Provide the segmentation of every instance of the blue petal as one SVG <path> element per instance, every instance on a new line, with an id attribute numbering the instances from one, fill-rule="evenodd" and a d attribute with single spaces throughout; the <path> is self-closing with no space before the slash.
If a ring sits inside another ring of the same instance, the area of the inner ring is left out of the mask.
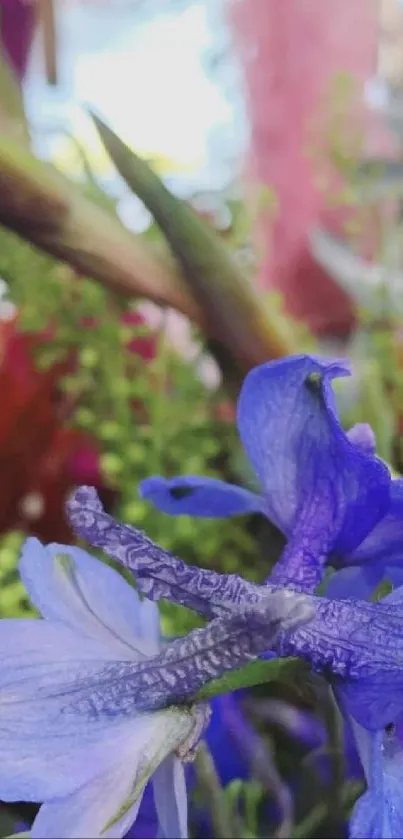
<path id="1" fill-rule="evenodd" d="M 384 566 L 403 565 L 403 479 L 391 481 L 390 492 L 390 501 L 389 508 L 386 514 L 353 552 L 346 557 L 340 558 L 339 565 L 348 564 L 360 564 L 369 563 Z"/>
<path id="2" fill-rule="evenodd" d="M 135 823 L 131 825 L 125 835 L 125 839 L 156 839 L 158 831 L 158 823 L 154 799 L 152 781 L 149 781 L 145 788 L 140 807 Z"/>
<path id="3" fill-rule="evenodd" d="M 384 571 L 380 568 L 368 565 L 362 567 L 349 567 L 335 573 L 330 579 L 325 592 L 327 598 L 336 600 L 351 599 L 356 599 L 367 600 L 382 580 L 384 576 Z"/>
<path id="4" fill-rule="evenodd" d="M 390 839 L 391 834 L 384 834 L 383 821 L 382 805 L 375 794 L 371 791 L 367 790 L 355 804 L 350 820 L 349 829 L 349 835 L 350 839 Z M 401 833 L 392 835 L 398 837 Z"/>
<path id="5" fill-rule="evenodd" d="M 394 721 L 403 709 L 403 590 L 399 589 L 376 603 L 354 600 L 331 600 L 327 598 L 307 597 L 307 603 L 311 602 L 315 609 L 315 617 L 275 643 L 274 649 L 281 655 L 301 656 L 311 663 L 316 670 L 332 673 L 346 703 L 346 710 L 362 725 L 371 730 L 376 730 Z"/>
<path id="6" fill-rule="evenodd" d="M 206 477 L 186 475 L 169 479 L 157 476 L 150 477 L 141 482 L 139 489 L 141 497 L 151 501 L 162 512 L 171 515 L 186 515 L 202 517 L 226 517 L 258 512 L 262 512 L 262 498 L 254 493 L 235 485 L 229 484 L 222 481 Z"/>
<path id="7" fill-rule="evenodd" d="M 211 700 L 212 715 L 205 736 L 206 742 L 213 756 L 216 769 L 223 787 L 235 778 L 246 779 L 250 773 L 248 764 L 243 751 L 239 746 L 234 728 L 233 720 L 228 719 L 228 704 L 238 706 L 240 690 L 235 693 L 220 695 Z"/>
<path id="8" fill-rule="evenodd" d="M 363 645 L 361 656 L 364 664 L 360 668 L 360 677 L 348 680 L 340 686 L 341 695 L 346 708 L 356 721 L 369 731 L 376 731 L 396 721 L 403 710 L 403 587 L 397 589 L 375 604 L 367 604 L 367 608 L 372 612 L 373 618 L 369 622 L 364 618 L 363 604 L 358 602 L 351 605 L 356 614 L 351 616 L 351 642 Z"/>
<path id="9" fill-rule="evenodd" d="M 348 375 L 349 369 L 339 361 L 326 361 L 308 356 L 299 356 L 263 365 L 249 372 L 242 388 L 238 405 L 238 427 L 244 447 L 263 487 L 267 514 L 287 535 L 293 537 L 293 543 L 288 545 L 282 565 L 284 570 L 289 566 L 288 581 L 292 581 L 293 577 L 303 563 L 323 563 L 331 550 L 342 554 L 353 551 L 362 541 L 387 511 L 389 504 L 390 473 L 383 463 L 349 440 L 337 417 L 331 381 L 334 377 Z M 272 578 L 277 582 L 287 582 L 286 578 Z"/>
<path id="10" fill-rule="evenodd" d="M 179 759 L 174 756 L 168 756 L 160 765 L 154 774 L 153 779 L 154 796 L 159 824 L 159 836 L 163 839 L 186 839 L 188 834 L 187 827 L 187 797 L 185 775 L 182 764 Z"/>
<path id="11" fill-rule="evenodd" d="M 151 655 L 158 652 L 158 611 L 155 605 L 142 603 L 137 593 L 118 572 L 79 548 L 57 544 L 44 546 L 35 538 L 29 538 L 24 545 L 20 562 L 20 574 L 32 602 L 47 620 L 61 620 L 86 637 L 96 638 L 113 648 L 116 658 L 135 659 L 137 652 Z"/>
<path id="12" fill-rule="evenodd" d="M 368 779 L 368 789 L 355 805 L 350 824 L 350 839 L 395 839 L 403 835 L 403 801 L 401 792 L 403 783 L 403 749 L 394 732 L 386 732 L 380 731 L 373 735 L 368 734 L 370 755 L 367 775 Z"/>
<path id="13" fill-rule="evenodd" d="M 364 727 L 373 732 L 392 723 L 403 710 L 403 672 L 387 672 L 386 667 L 380 668 L 379 673 L 369 677 L 347 682 L 340 687 L 348 712 Z"/>

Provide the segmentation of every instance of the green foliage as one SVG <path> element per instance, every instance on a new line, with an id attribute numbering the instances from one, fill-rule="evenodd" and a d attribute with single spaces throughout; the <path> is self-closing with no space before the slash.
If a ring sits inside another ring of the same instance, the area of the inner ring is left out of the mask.
<path id="1" fill-rule="evenodd" d="M 265 803 L 267 796 L 267 792 L 259 781 L 254 778 L 247 781 L 239 779 L 235 779 L 228 784 L 223 791 L 228 807 L 232 813 L 232 822 L 238 824 L 239 828 L 237 835 L 243 839 L 257 839 L 259 836 L 259 815 L 261 806 Z M 242 817 L 239 815 L 242 811 Z"/>
<path id="2" fill-rule="evenodd" d="M 39 333 L 52 324 L 52 339 L 42 341 L 37 354 L 37 365 L 44 370 L 57 359 L 74 357 L 78 362 L 61 381 L 69 411 L 69 422 L 85 431 L 97 441 L 105 484 L 116 493 L 116 513 L 122 520 L 146 530 L 151 537 L 188 562 L 232 572 L 238 571 L 253 579 L 264 576 L 265 568 L 259 568 L 258 550 L 243 521 L 223 521 L 218 528 L 215 521 L 165 517 L 139 498 L 137 488 L 139 481 L 151 474 L 199 473 L 219 477 L 231 472 L 232 456 L 238 446 L 234 427 L 218 419 L 219 392 L 209 391 L 200 380 L 193 364 L 179 357 L 166 344 L 163 314 L 159 332 L 153 335 L 147 326 L 122 324 L 121 316 L 134 310 L 133 304 L 123 301 L 90 279 L 76 277 L 68 267 L 46 256 L 0 227 L 0 274 L 8 282 L 10 297 L 20 312 L 20 329 Z M 165 612 L 165 630 L 175 632 L 194 624 L 193 614 L 168 606 Z M 145 361 L 138 353 L 129 351 L 128 343 L 146 338 L 155 340 L 156 358 Z"/>
<path id="3" fill-rule="evenodd" d="M 35 612 L 28 600 L 26 592 L 19 578 L 17 568 L 17 560 L 20 549 L 25 537 L 23 533 L 18 531 L 10 531 L 0 537 L 0 618 L 6 618 L 20 616 L 28 617 L 33 616 Z"/>
<path id="4" fill-rule="evenodd" d="M 230 671 L 220 678 L 206 683 L 197 694 L 200 699 L 210 699 L 219 694 L 232 692 L 242 688 L 251 687 L 261 684 L 266 684 L 271 681 L 278 681 L 291 682 L 297 678 L 301 680 L 309 673 L 309 667 L 299 658 L 275 658 L 270 660 L 256 660 L 251 662 L 244 667 L 236 671 Z"/>

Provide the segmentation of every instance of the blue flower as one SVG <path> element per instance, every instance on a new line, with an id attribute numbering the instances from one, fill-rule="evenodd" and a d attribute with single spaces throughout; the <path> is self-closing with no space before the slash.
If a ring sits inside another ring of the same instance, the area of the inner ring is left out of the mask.
<path id="1" fill-rule="evenodd" d="M 216 617 L 206 628 L 164 644 L 160 642 L 157 607 L 152 602 L 140 600 L 136 592 L 118 573 L 81 550 L 61 545 L 42 546 L 36 539 L 26 541 L 19 570 L 34 606 L 43 614 L 43 620 L 0 620 L 0 697 L 1 731 L 0 800 L 44 801 L 32 828 L 32 839 L 60 837 L 122 837 L 136 819 L 145 785 L 151 776 L 161 837 L 186 836 L 186 791 L 182 761 L 189 758 L 208 721 L 208 707 L 190 702 L 203 683 L 256 657 L 257 653 L 309 617 L 304 596 L 284 591 L 267 592 L 270 603 L 250 616 L 248 603 L 227 617 Z"/>
<path id="2" fill-rule="evenodd" d="M 192 744 L 198 723 L 198 711 L 192 707 L 173 708 L 150 713 L 139 711 L 124 687 L 138 666 L 157 658 L 161 648 L 157 607 L 149 601 L 141 601 L 135 591 L 116 571 L 80 550 L 60 545 L 43 546 L 34 538 L 25 543 L 19 571 L 33 603 L 44 619 L 0 620 L 0 705 L 1 727 L 0 798 L 5 801 L 23 800 L 43 803 L 32 827 L 31 839 L 51 837 L 122 837 L 135 821 L 146 782 L 151 776 L 161 835 L 167 837 L 187 836 L 187 807 L 183 765 L 177 754 L 184 756 Z"/>
<path id="3" fill-rule="evenodd" d="M 372 734 L 355 724 L 354 731 L 367 781 L 368 788 L 355 805 L 350 821 L 349 839 L 399 839 L 403 834 L 403 741 L 401 726 L 391 725 L 387 730 L 382 729 Z"/>
<path id="4" fill-rule="evenodd" d="M 207 627 L 169 644 L 169 665 L 183 671 L 183 678 L 177 680 L 169 695 L 170 701 L 188 696 L 199 688 L 207 677 L 212 678 L 268 651 L 281 656 L 299 656 L 308 661 L 317 672 L 324 672 L 341 685 L 347 710 L 361 724 L 374 731 L 394 721 L 403 708 L 403 588 L 377 603 L 356 600 L 331 600 L 308 594 L 298 594 L 292 587 L 282 588 L 270 584 L 260 585 L 247 582 L 237 575 L 228 575 L 189 566 L 160 548 L 139 531 L 117 522 L 104 511 L 94 488 L 80 487 L 67 505 L 70 523 L 77 534 L 134 573 L 140 591 L 153 601 L 163 597 L 187 606 L 212 620 Z M 147 697 L 156 706 L 168 696 L 164 673 L 165 662 L 163 652 L 159 657 L 158 683 L 148 684 Z M 139 665 L 136 675 L 136 687 L 141 688 L 141 669 Z"/>
<path id="5" fill-rule="evenodd" d="M 142 482 L 139 492 L 167 514 L 218 517 L 254 512 L 262 513 L 278 526 L 289 542 L 269 581 L 313 590 L 322 578 L 324 566 L 328 563 L 337 569 L 357 565 L 370 570 L 370 578 L 361 591 L 366 594 L 388 572 L 392 577 L 402 558 L 401 544 L 403 540 L 403 480 L 392 481 L 388 469 L 374 454 L 374 436 L 369 426 L 360 423 L 345 434 L 338 419 L 331 383 L 335 377 L 350 375 L 345 362 L 306 356 L 298 356 L 258 366 L 247 375 L 240 394 L 237 415 L 240 438 L 262 489 L 262 495 L 210 478 L 188 476 L 172 478 L 152 477 Z"/>
<path id="6" fill-rule="evenodd" d="M 350 839 L 399 839 L 403 834 L 403 714 L 396 705 L 395 711 L 390 714 L 390 721 L 388 725 L 384 724 L 370 731 L 350 717 L 350 723 L 367 782 L 367 790 L 356 803 L 350 821 Z M 399 588 L 382 600 L 389 605 L 399 606 L 403 599 L 403 589 Z M 365 684 L 364 691 L 356 698 L 363 703 L 364 713 L 362 721 L 365 725 L 365 709 L 371 701 L 371 690 L 368 696 Z M 346 710 L 344 689 L 337 691 L 341 709 Z M 377 685 L 378 692 L 384 693 L 384 685 Z"/>

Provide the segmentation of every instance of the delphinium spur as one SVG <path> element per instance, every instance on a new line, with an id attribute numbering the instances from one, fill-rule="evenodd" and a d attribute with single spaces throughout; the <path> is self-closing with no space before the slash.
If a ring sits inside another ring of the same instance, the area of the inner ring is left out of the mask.
<path id="1" fill-rule="evenodd" d="M 386 575 L 399 583 L 400 541 L 402 529 L 402 480 L 392 481 L 387 468 L 374 455 L 374 438 L 369 426 L 357 426 L 345 435 L 337 418 L 330 379 L 347 372 L 345 365 L 303 356 L 258 368 L 248 375 L 239 399 L 238 422 L 242 441 L 264 487 L 264 497 L 255 496 L 243 489 L 199 478 L 151 479 L 143 485 L 143 495 L 150 497 L 165 511 L 210 515 L 230 515 L 257 509 L 269 516 L 282 528 L 289 542 L 265 586 L 255 586 L 233 576 L 227 577 L 190 568 L 154 546 L 141 534 L 118 525 L 103 513 L 93 493 L 82 489 L 70 506 L 71 521 L 79 534 L 134 571 L 141 590 L 150 598 L 168 597 L 188 605 L 210 619 L 221 614 L 230 616 L 233 608 L 249 603 L 251 612 L 264 610 L 265 598 L 281 585 L 307 592 L 306 602 L 315 613 L 309 621 L 283 638 L 280 632 L 274 649 L 277 655 L 299 655 L 311 662 L 314 668 L 328 675 L 344 712 L 351 716 L 369 789 L 355 808 L 351 824 L 351 836 L 399 836 L 401 831 L 401 797 L 398 791 L 403 752 L 399 745 L 399 722 L 403 707 L 403 589 L 398 589 L 378 604 L 355 599 L 366 594 Z M 335 575 L 332 591 L 352 600 L 321 599 L 312 594 L 327 564 L 340 568 L 358 566 L 353 581 L 342 571 Z"/>

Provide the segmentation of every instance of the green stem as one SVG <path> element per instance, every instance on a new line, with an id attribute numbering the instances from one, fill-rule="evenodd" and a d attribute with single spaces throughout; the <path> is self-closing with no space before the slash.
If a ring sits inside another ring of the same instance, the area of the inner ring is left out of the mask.
<path id="1" fill-rule="evenodd" d="M 307 839 L 322 823 L 326 818 L 328 814 L 328 800 L 320 803 L 294 828 L 291 839 Z M 350 811 L 363 790 L 363 783 L 349 783 L 342 791 L 341 798 L 342 808 L 339 816 L 343 813 Z"/>
<path id="2" fill-rule="evenodd" d="M 209 808 L 213 825 L 214 835 L 216 839 L 228 839 L 228 837 L 235 837 L 234 827 L 232 823 L 231 813 L 218 776 L 212 756 L 207 747 L 205 741 L 202 741 L 199 746 L 195 761 L 195 767 L 201 789 L 207 801 Z"/>

